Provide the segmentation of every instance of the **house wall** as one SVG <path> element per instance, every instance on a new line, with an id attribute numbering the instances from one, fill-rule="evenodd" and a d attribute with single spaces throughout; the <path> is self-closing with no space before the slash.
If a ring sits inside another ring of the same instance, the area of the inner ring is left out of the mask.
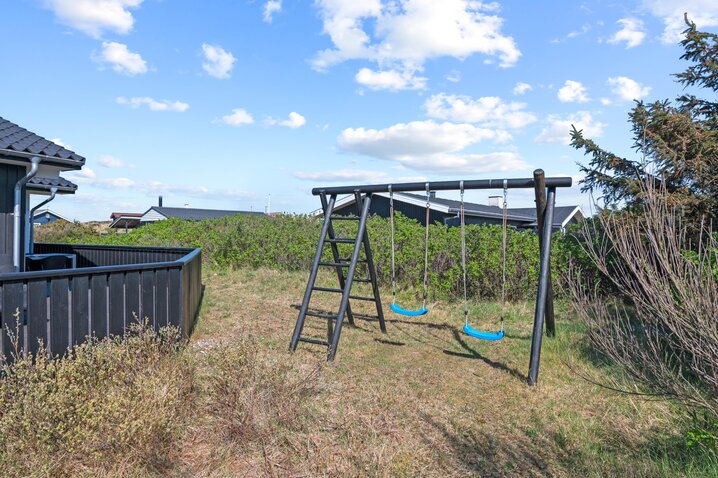
<path id="1" fill-rule="evenodd" d="M 38 215 L 33 218 L 33 223 L 38 225 L 42 225 L 54 222 L 60 219 L 60 218 L 51 213 L 47 213 L 45 212 L 39 215 Z"/>
<path id="2" fill-rule="evenodd" d="M 425 226 L 426 210 L 425 206 L 419 206 L 394 200 L 395 211 L 401 212 L 406 217 L 416 220 Z M 370 207 L 370 215 L 375 214 L 385 218 L 389 218 L 390 210 L 389 199 L 378 195 L 373 195 Z M 356 205 L 353 203 L 334 210 L 336 215 L 357 215 Z M 445 220 L 453 217 L 444 213 L 432 210 L 430 213 L 430 223 L 438 222 L 443 224 Z"/>
<path id="3" fill-rule="evenodd" d="M 166 217 L 155 210 L 154 209 L 150 209 L 142 216 L 140 220 L 140 224 L 144 224 L 166 219 Z"/>
<path id="4" fill-rule="evenodd" d="M 425 220 L 426 210 L 425 206 L 419 206 L 400 201 L 395 198 L 394 205 L 396 211 L 400 212 L 405 216 L 412 219 L 417 220 L 420 224 L 425 225 Z M 370 207 L 370 214 L 375 214 L 388 219 L 390 214 L 389 199 L 378 195 L 373 195 Z M 452 213 L 445 213 L 433 210 L 430 213 L 430 222 L 433 224 L 437 222 L 457 227 L 461 224 L 456 214 Z M 488 218 L 472 216 L 467 215 L 465 219 L 466 224 L 495 225 L 501 225 L 501 218 Z M 354 203 L 335 210 L 335 214 L 340 215 L 356 215 L 356 205 Z M 516 227 L 521 227 L 524 223 L 509 220 L 509 225 Z"/>
<path id="5" fill-rule="evenodd" d="M 26 174 L 27 168 L 23 166 L 4 164 L 0 164 L 0 273 L 13 272 L 13 227 L 14 188 L 16 183 Z M 26 210 L 26 202 L 23 193 L 23 201 L 21 205 L 21 211 Z M 21 235 L 21 244 L 24 244 L 24 226 Z M 24 256 L 20 258 L 24 262 Z"/>

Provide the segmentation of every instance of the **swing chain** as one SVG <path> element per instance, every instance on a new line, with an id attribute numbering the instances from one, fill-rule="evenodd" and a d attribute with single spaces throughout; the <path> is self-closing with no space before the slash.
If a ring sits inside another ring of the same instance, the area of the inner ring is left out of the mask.
<path id="1" fill-rule="evenodd" d="M 396 284 L 395 261 L 395 235 L 394 202 L 394 198 L 393 194 L 392 185 L 388 185 L 390 207 L 391 245 L 391 263 L 392 297 L 392 304 L 396 304 Z"/>
<path id="2" fill-rule="evenodd" d="M 461 199 L 460 204 L 460 217 L 461 239 L 462 268 L 463 280 L 464 306 L 464 312 L 465 324 L 468 325 L 468 310 L 467 287 L 466 252 L 465 229 L 465 215 L 464 192 L 464 181 L 460 180 L 460 195 Z"/>
<path id="3" fill-rule="evenodd" d="M 501 331 L 504 332 L 504 318 L 506 311 L 506 269 L 507 247 L 507 225 L 508 221 L 507 200 L 508 190 L 507 183 L 507 179 L 503 179 L 503 183 L 502 228 L 502 280 L 501 291 L 502 309 L 500 319 L 501 327 Z"/>
<path id="4" fill-rule="evenodd" d="M 430 192 L 430 183 L 426 181 L 425 185 L 426 191 L 426 217 L 425 240 L 425 258 L 424 281 L 423 308 L 426 308 L 427 301 L 428 295 L 428 257 L 429 237 L 430 215 L 430 201 L 431 197 Z"/>

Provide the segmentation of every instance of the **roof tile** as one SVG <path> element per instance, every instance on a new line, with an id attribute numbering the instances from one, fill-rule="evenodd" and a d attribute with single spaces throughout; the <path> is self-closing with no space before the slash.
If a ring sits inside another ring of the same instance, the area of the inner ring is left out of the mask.
<path id="1" fill-rule="evenodd" d="M 5 119 L 0 116 L 0 156 L 4 151 L 11 156 L 13 151 L 31 154 L 41 154 L 49 157 L 74 161 L 81 165 L 85 163 L 85 158 L 68 149 L 56 144 Z"/>

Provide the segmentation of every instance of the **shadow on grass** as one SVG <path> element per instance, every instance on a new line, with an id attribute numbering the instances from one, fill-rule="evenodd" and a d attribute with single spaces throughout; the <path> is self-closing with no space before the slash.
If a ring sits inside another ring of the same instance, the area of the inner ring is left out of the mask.
<path id="1" fill-rule="evenodd" d="M 447 355 L 465 359 L 480 360 L 492 368 L 506 372 L 518 380 L 526 381 L 527 376 L 515 369 L 486 357 L 480 353 L 466 341 L 461 329 L 450 324 L 393 318 L 385 319 L 385 324 L 394 325 L 403 334 L 417 342 L 437 349 Z M 379 319 L 355 316 L 353 328 L 365 332 L 372 333 L 376 330 L 363 327 L 359 324 L 365 322 L 378 322 Z M 374 342 L 395 346 L 405 346 L 405 342 L 374 338 Z M 403 325 L 418 327 L 427 332 L 428 337 L 413 333 L 401 327 Z M 447 340 L 444 336 L 436 335 L 433 331 L 450 331 L 453 340 Z M 436 344 L 444 341 L 445 348 Z M 311 309 L 315 312 L 323 312 L 322 310 Z M 298 308 L 297 304 L 292 304 L 292 308 Z M 523 340 L 524 336 L 520 336 L 516 339 Z M 450 350 L 458 346 L 460 350 Z M 309 331 L 316 328 L 309 326 Z M 348 319 L 344 324 L 349 325 Z"/>
<path id="2" fill-rule="evenodd" d="M 522 381 L 526 381 L 528 377 L 515 369 L 507 366 L 504 364 L 490 359 L 482 355 L 468 344 L 460 333 L 458 329 L 454 328 L 453 333 L 455 341 L 461 347 L 464 352 L 458 352 L 450 350 L 443 350 L 443 353 L 447 355 L 463 358 L 480 360 L 489 366 L 495 369 L 501 370 L 508 373 L 514 377 Z"/>
<path id="3" fill-rule="evenodd" d="M 537 443 L 534 447 L 515 440 L 507 440 L 488 431 L 471 429 L 457 430 L 451 430 L 428 415 L 422 414 L 422 420 L 440 433 L 453 451 L 453 455 L 461 468 L 472 475 L 484 477 L 523 476 L 552 476 L 548 469 L 548 463 L 539 455 L 547 453 L 545 447 Z"/>

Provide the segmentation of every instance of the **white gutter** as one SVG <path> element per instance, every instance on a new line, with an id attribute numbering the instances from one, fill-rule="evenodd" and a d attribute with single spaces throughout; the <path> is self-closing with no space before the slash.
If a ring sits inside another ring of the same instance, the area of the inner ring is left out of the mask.
<path id="1" fill-rule="evenodd" d="M 29 180 L 33 178 L 37 173 L 42 159 L 34 155 L 31 159 L 32 165 L 30 171 L 16 183 L 14 190 L 14 200 L 13 217 L 14 221 L 13 232 L 13 264 L 15 272 L 21 272 L 21 230 L 22 224 L 21 205 L 23 189 Z"/>

